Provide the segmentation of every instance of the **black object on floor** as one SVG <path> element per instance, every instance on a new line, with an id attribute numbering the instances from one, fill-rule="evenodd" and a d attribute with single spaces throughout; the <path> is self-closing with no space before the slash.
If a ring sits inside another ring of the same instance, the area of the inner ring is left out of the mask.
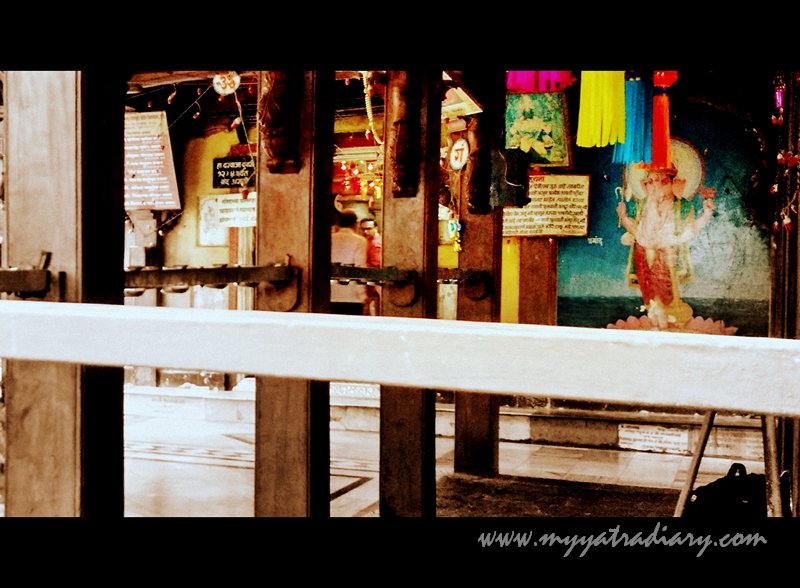
<path id="1" fill-rule="evenodd" d="M 766 479 L 764 474 L 748 474 L 744 465 L 740 463 L 733 463 L 726 475 L 704 486 L 694 489 L 687 503 L 683 516 L 687 518 L 767 518 L 767 511 Z M 790 517 L 790 481 L 788 475 L 782 475 L 780 480 L 783 511 L 783 517 Z"/>

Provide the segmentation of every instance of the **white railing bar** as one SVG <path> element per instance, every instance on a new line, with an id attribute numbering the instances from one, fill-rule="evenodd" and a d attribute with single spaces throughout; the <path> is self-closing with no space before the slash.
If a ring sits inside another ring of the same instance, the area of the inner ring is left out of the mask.
<path id="1" fill-rule="evenodd" d="M 446 390 L 458 390 L 619 403 L 645 406 L 671 406 L 742 413 L 800 416 L 800 341 L 775 339 L 453 321 L 312 314 L 141 307 L 0 300 L 0 357 L 117 366 L 127 365 L 206 370 L 297 378 L 375 383 Z"/>

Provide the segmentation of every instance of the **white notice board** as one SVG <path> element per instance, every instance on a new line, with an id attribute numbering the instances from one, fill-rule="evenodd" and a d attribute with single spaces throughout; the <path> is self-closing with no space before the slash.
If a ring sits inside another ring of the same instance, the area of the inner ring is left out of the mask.
<path id="1" fill-rule="evenodd" d="M 679 454 L 687 454 L 689 450 L 689 435 L 687 429 L 683 429 L 650 425 L 620 424 L 618 430 L 619 447 L 623 449 Z"/>
<path id="2" fill-rule="evenodd" d="M 576 175 L 535 174 L 530 176 L 528 196 L 531 202 L 523 207 L 517 208 L 509 207 L 504 209 L 503 218 L 503 236 L 511 237 L 516 236 L 526 237 L 537 236 L 586 236 L 588 231 L 589 176 Z"/>
<path id="3" fill-rule="evenodd" d="M 220 225 L 226 227 L 256 227 L 257 203 L 257 195 L 253 192 L 248 192 L 246 199 L 242 193 L 234 193 L 227 195 L 216 197 L 217 209 L 217 218 Z"/>

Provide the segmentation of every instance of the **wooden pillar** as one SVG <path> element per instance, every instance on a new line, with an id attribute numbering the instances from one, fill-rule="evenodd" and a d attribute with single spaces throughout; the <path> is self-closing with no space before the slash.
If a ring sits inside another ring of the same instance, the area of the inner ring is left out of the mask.
<path id="1" fill-rule="evenodd" d="M 259 265 L 285 262 L 288 254 L 290 264 L 301 269 L 300 283 L 280 290 L 264 285 L 256 291 L 256 310 L 325 313 L 329 311 L 330 287 L 330 222 L 328 204 L 332 182 L 333 148 L 333 94 L 334 72 L 271 72 L 261 72 L 259 108 L 260 132 L 258 194 L 258 218 L 256 257 Z M 255 515 L 289 517 L 330 516 L 329 383 L 306 380 L 258 377 L 256 389 Z"/>
<path id="2" fill-rule="evenodd" d="M 451 182 L 451 194 L 460 199 L 461 221 L 464 226 L 459 257 L 459 269 L 490 272 L 493 280 L 485 296 L 476 299 L 474 291 L 462 284 L 458 287 L 457 320 L 500 322 L 502 251 L 502 209 L 491 210 L 489 200 L 491 160 L 489 151 L 493 137 L 502 135 L 505 105 L 505 71 L 491 72 L 479 79 L 471 78 L 466 71 L 463 80 L 481 104 L 483 112 L 473 117 L 468 123 L 467 136 L 470 147 L 470 159 L 457 183 Z M 499 471 L 499 412 L 501 396 L 459 392 L 455 393 L 455 432 L 454 471 L 486 477 L 498 476 Z"/>
<path id="3" fill-rule="evenodd" d="M 519 297 L 519 323 L 526 324 L 556 325 L 557 297 L 557 257 L 558 249 L 556 239 L 547 237 L 535 238 L 522 237 L 520 242 Z"/>
<path id="4" fill-rule="evenodd" d="M 455 424 L 454 471 L 458 472 L 487 477 L 497 476 L 499 472 L 499 413 L 501 397 L 496 395 L 456 392 L 455 397 Z M 502 209 L 483 215 L 467 212 L 464 219 L 465 229 L 462 241 L 462 250 L 459 255 L 459 266 L 463 269 L 492 271 L 493 287 L 486 297 L 476 300 L 467 296 L 467 288 L 461 283 L 458 290 L 457 319 L 490 322 L 499 322 L 500 312 L 500 291 L 502 232 Z"/>
<path id="5" fill-rule="evenodd" d="M 49 268 L 55 277 L 45 300 L 113 304 L 123 304 L 124 219 L 123 200 L 124 103 L 127 87 L 125 75 L 92 72 L 8 72 L 5 91 L 8 137 L 5 199 L 8 213 L 7 263 L 11 267 L 36 266 L 43 250 L 52 253 Z M 7 447 L 6 516 L 124 516 L 123 423 L 123 369 L 94 367 L 73 364 L 11 360 L 4 375 L 7 410 Z M 65 272 L 65 289 L 59 293 L 57 272 Z"/>
<path id="6" fill-rule="evenodd" d="M 388 73 L 386 110 L 387 158 L 384 204 L 384 265 L 418 271 L 420 279 L 415 293 L 408 286 L 386 285 L 382 299 L 382 316 L 435 318 L 437 305 L 438 223 L 439 150 L 441 115 L 441 72 L 407 72 L 393 71 Z M 432 390 L 382 386 L 380 420 L 380 514 L 384 517 L 412 517 L 435 516 L 435 394 Z"/>

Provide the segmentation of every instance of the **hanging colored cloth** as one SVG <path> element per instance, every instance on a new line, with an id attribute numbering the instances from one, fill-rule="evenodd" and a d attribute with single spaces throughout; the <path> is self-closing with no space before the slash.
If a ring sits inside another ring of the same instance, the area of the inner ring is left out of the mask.
<path id="1" fill-rule="evenodd" d="M 652 160 L 651 169 L 668 169 L 672 167 L 672 162 L 670 144 L 670 128 L 669 121 L 670 113 L 668 93 L 668 89 L 677 79 L 678 75 L 677 71 L 655 71 L 653 83 L 654 89 L 653 103 L 652 142 Z"/>
<path id="2" fill-rule="evenodd" d="M 563 91 L 573 83 L 572 71 L 507 71 L 507 91 L 514 93 L 537 93 Z"/>
<path id="3" fill-rule="evenodd" d="M 578 124 L 577 145 L 581 147 L 602 147 L 610 144 L 625 143 L 626 138 L 625 115 L 625 71 L 582 71 L 581 76 L 580 103 Z"/>
<path id="4" fill-rule="evenodd" d="M 615 144 L 612 162 L 625 165 L 633 164 L 652 163 L 652 126 L 653 104 L 653 86 L 651 81 L 642 79 L 637 74 L 625 80 L 625 113 L 626 125 L 625 142 Z"/>

